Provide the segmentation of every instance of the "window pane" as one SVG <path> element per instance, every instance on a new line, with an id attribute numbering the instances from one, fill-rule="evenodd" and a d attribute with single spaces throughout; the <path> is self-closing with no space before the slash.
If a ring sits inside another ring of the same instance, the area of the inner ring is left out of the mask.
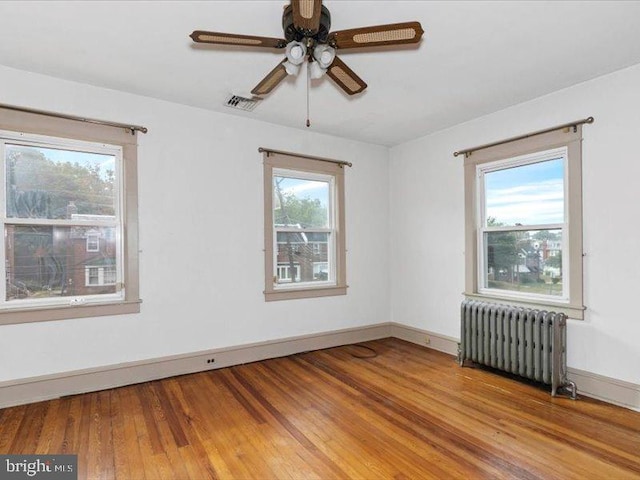
<path id="1" fill-rule="evenodd" d="M 88 267 L 86 268 L 87 274 L 87 284 L 90 285 L 98 285 L 99 283 L 99 268 L 97 267 Z"/>
<path id="2" fill-rule="evenodd" d="M 486 226 L 538 225 L 564 223 L 564 158 L 557 158 L 552 160 L 485 173 Z"/>
<path id="3" fill-rule="evenodd" d="M 88 252 L 94 252 L 99 251 L 99 235 L 95 233 L 87 233 L 86 238 L 86 247 Z"/>
<path id="4" fill-rule="evenodd" d="M 273 185 L 274 191 L 274 221 L 276 225 L 305 228 L 329 228 L 329 208 L 330 186 L 329 182 L 302 179 L 287 177 L 275 176 Z"/>
<path id="5" fill-rule="evenodd" d="M 111 155 L 90 153 L 14 144 L 6 144 L 5 155 L 6 181 L 6 201 L 7 217 L 13 218 L 80 219 L 92 220 L 94 216 L 115 216 L 114 192 L 115 170 L 115 157 Z"/>
<path id="6" fill-rule="evenodd" d="M 6 247 L 7 300 L 115 293 L 116 247 L 112 228 L 83 227 L 35 226 L 6 225 L 5 229 Z M 86 252 L 87 234 L 97 235 L 100 239 L 98 252 Z M 112 274 L 100 275 L 100 269 L 106 270 L 111 269 Z"/>
<path id="7" fill-rule="evenodd" d="M 562 281 L 562 229 L 542 230 L 495 232 L 486 232 L 484 236 L 485 252 L 485 287 L 496 289 L 543 295 L 562 296 L 563 292 Z"/>
<path id="8" fill-rule="evenodd" d="M 104 283 L 105 285 L 114 284 L 116 283 L 116 271 L 115 266 L 106 266 L 104 269 Z"/>
<path id="9" fill-rule="evenodd" d="M 330 234 L 325 232 L 277 232 L 277 260 L 276 283 L 309 282 L 326 281 L 330 278 L 328 248 Z M 320 245 L 319 250 L 314 248 L 315 243 Z M 295 277 L 290 273 L 295 271 Z"/>

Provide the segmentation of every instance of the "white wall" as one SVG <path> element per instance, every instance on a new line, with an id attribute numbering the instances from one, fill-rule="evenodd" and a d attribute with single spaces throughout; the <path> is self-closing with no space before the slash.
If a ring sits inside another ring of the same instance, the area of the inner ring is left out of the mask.
<path id="1" fill-rule="evenodd" d="M 463 158 L 451 155 L 454 151 L 553 126 L 589 116 L 595 116 L 595 123 L 583 128 L 584 222 L 584 266 L 586 317 L 585 321 L 570 321 L 568 333 L 568 363 L 570 367 L 638 384 L 640 380 L 640 321 L 637 302 L 640 291 L 640 155 L 636 143 L 640 134 L 640 66 L 638 65 L 401 145 L 392 149 L 390 159 L 391 219 L 391 320 L 453 337 L 459 338 L 459 306 L 464 288 L 464 235 Z"/>
<path id="2" fill-rule="evenodd" d="M 388 152 L 386 148 L 268 124 L 236 116 L 222 114 L 0 67 L 0 90 L 3 103 L 148 126 L 149 134 L 139 136 L 139 197 L 141 285 L 142 308 L 141 314 L 0 326 L 0 381 L 8 380 L 293 336 L 387 322 L 389 309 L 388 262 Z M 354 166 L 346 172 L 348 295 L 340 297 L 265 303 L 263 296 L 263 225 L 262 156 L 258 152 L 258 146 L 352 161 Z"/>

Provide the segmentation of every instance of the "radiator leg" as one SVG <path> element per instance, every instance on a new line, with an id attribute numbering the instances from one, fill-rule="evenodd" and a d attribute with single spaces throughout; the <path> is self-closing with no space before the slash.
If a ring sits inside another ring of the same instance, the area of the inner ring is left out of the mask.
<path id="1" fill-rule="evenodd" d="M 464 367 L 464 360 L 463 349 L 460 342 L 459 344 L 458 342 L 458 349 L 457 360 L 458 362 L 461 367 Z"/>
<path id="2" fill-rule="evenodd" d="M 574 381 L 567 381 L 567 385 L 564 387 L 571 391 L 571 397 L 569 397 L 573 400 L 577 400 L 577 387 Z"/>
<path id="3" fill-rule="evenodd" d="M 556 388 L 556 387 L 552 385 L 552 389 L 551 394 L 553 397 L 557 396 L 560 392 L 562 390 L 569 394 L 572 400 L 577 400 L 577 387 L 575 383 L 576 382 L 565 380 L 565 382 Z"/>

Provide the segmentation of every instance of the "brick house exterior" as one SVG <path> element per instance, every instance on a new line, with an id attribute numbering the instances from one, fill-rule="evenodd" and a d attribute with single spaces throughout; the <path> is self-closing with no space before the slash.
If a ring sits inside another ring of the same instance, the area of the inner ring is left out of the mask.
<path id="1" fill-rule="evenodd" d="M 327 279 L 329 266 L 327 237 L 327 233 L 311 232 L 292 232 L 278 235 L 277 244 L 277 283 L 288 283 L 292 281 L 292 266 L 295 273 L 293 277 L 295 282 L 321 281 Z"/>
<path id="2" fill-rule="evenodd" d="M 7 299 L 46 296 L 79 296 L 112 293 L 116 293 L 116 240 L 113 228 L 89 226 L 39 226 L 7 225 L 6 230 Z M 67 218 L 80 221 L 105 220 L 104 216 L 81 215 L 74 212 L 74 204 L 69 205 Z"/>

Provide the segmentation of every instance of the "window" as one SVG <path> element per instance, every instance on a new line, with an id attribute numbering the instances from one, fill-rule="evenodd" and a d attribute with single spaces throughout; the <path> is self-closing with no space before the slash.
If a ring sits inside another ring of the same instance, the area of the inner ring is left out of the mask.
<path id="1" fill-rule="evenodd" d="M 479 272 L 479 292 L 487 293 L 519 294 L 524 297 L 568 300 L 568 293 L 564 286 L 562 278 L 562 264 L 556 260 L 568 258 L 562 237 L 566 228 L 565 201 L 565 182 L 566 148 L 563 148 L 477 166 L 478 192 L 480 210 L 478 230 Z"/>
<path id="2" fill-rule="evenodd" d="M 87 266 L 85 269 L 85 286 L 90 287 L 116 285 L 117 271 L 114 266 L 107 266 L 103 267 L 93 266 Z"/>
<path id="3" fill-rule="evenodd" d="M 279 283 L 300 282 L 300 267 L 297 263 L 293 265 L 293 270 L 295 273 L 292 280 L 291 269 L 291 265 L 283 263 L 279 263 L 277 266 L 277 278 Z"/>
<path id="4" fill-rule="evenodd" d="M 86 285 L 89 286 L 95 285 L 99 285 L 99 268 L 97 267 L 86 267 Z"/>
<path id="5" fill-rule="evenodd" d="M 136 136 L 123 129 L 79 122 L 32 113 L 18 112 L 0 109 L 0 159 L 3 175 L 0 216 L 4 235 L 0 238 L 0 250 L 4 252 L 4 281 L 0 282 L 0 324 L 139 312 L 137 257 Z"/>
<path id="6" fill-rule="evenodd" d="M 117 279 L 117 271 L 115 267 L 116 266 L 107 266 L 103 268 L 103 284 L 106 285 L 111 285 L 116 283 Z"/>
<path id="7" fill-rule="evenodd" d="M 100 248 L 99 239 L 99 235 L 95 233 L 88 233 L 86 237 L 86 251 L 89 252 L 98 252 Z"/>
<path id="8" fill-rule="evenodd" d="M 344 225 L 344 174 L 342 165 L 331 162 L 285 154 L 268 152 L 264 158 L 265 192 L 265 295 L 266 301 L 320 296 L 341 295 L 346 293 Z"/>
<path id="9" fill-rule="evenodd" d="M 576 129 L 558 130 L 472 152 L 465 160 L 466 218 L 466 296 L 561 311 L 574 318 L 583 318 L 582 268 L 581 127 Z"/>

